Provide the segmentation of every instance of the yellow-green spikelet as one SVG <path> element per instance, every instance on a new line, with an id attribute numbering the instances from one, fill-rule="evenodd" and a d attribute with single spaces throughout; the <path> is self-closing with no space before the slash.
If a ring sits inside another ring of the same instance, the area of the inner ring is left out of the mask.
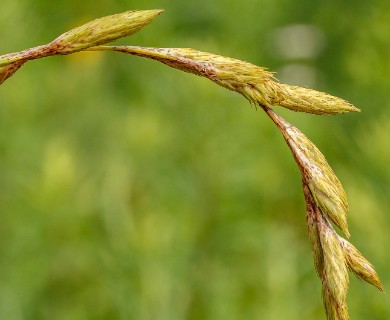
<path id="1" fill-rule="evenodd" d="M 95 48 L 102 50 L 114 50 L 122 52 L 145 57 L 159 61 L 174 68 L 208 78 L 219 85 L 241 94 L 253 104 L 258 104 L 262 106 L 267 106 L 278 105 L 296 111 L 318 114 L 335 114 L 356 111 L 360 111 L 351 104 L 340 98 L 329 95 L 325 93 L 310 89 L 282 84 L 276 81 L 272 73 L 263 68 L 247 62 L 231 58 L 187 48 L 153 48 L 130 46 L 125 47 Z"/>
<path id="2" fill-rule="evenodd" d="M 320 210 L 349 237 L 347 218 L 348 204 L 346 194 L 340 182 L 327 162 L 324 156 L 314 144 L 299 130 L 281 117 L 271 109 L 267 108 L 267 112 L 281 130 L 287 143 L 288 144 L 301 171 L 304 183 L 308 186 L 315 201 Z"/>

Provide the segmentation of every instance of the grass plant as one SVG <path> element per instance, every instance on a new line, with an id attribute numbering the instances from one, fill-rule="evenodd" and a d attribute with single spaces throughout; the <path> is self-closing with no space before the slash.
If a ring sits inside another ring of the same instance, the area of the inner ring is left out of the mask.
<path id="1" fill-rule="evenodd" d="M 279 83 L 272 73 L 263 68 L 244 61 L 187 48 L 153 48 L 134 46 L 102 46 L 112 41 L 136 33 L 160 14 L 163 10 L 143 10 L 141 11 L 130 11 L 97 19 L 64 33 L 48 44 L 13 53 L 0 56 L 0 84 L 7 80 L 28 61 L 49 56 L 72 54 L 83 50 L 94 51 L 114 51 L 155 60 L 181 71 L 188 72 L 204 77 L 227 89 L 237 92 L 246 98 L 251 104 L 264 110 L 267 115 L 281 132 L 301 172 L 304 198 L 306 203 L 306 217 L 309 239 L 312 247 L 315 269 L 322 283 L 322 295 L 328 320 L 349 319 L 346 299 L 349 281 L 348 269 L 362 279 L 383 291 L 382 284 L 374 268 L 352 244 L 337 234 L 334 224 L 349 238 L 347 219 L 348 204 L 346 194 L 341 183 L 319 149 L 299 130 L 276 113 L 273 108 L 279 106 L 296 111 L 323 115 L 361 111 L 347 101 L 316 90 Z"/>

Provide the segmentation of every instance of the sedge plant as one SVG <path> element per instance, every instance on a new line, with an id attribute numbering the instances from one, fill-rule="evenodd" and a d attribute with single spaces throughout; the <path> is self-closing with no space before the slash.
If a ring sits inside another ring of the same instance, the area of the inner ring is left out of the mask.
<path id="1" fill-rule="evenodd" d="M 306 218 L 308 234 L 312 249 L 315 269 L 321 281 L 323 302 L 328 320 L 345 320 L 349 319 L 346 299 L 349 281 L 349 270 L 361 279 L 384 291 L 378 275 L 371 263 L 347 240 L 350 235 L 347 222 L 348 201 L 343 186 L 320 151 L 299 129 L 289 123 L 274 111 L 274 106 L 280 106 L 291 110 L 321 115 L 336 114 L 361 111 L 350 103 L 340 98 L 315 90 L 281 83 L 276 80 L 272 73 L 263 68 L 244 61 L 187 48 L 156 48 L 133 46 L 105 46 L 111 41 L 134 34 L 154 20 L 164 10 L 141 10 L 126 12 L 97 19 L 64 33 L 48 44 L 13 53 L 0 56 L 0 84 L 7 80 L 28 61 L 49 56 L 72 54 L 81 51 L 114 51 L 155 60 L 178 70 L 195 74 L 208 79 L 225 88 L 239 93 L 253 105 L 262 109 L 281 132 L 298 166 L 302 176 L 303 193 L 306 204 Z M 345 235 L 346 239 L 336 233 L 336 227 Z"/>

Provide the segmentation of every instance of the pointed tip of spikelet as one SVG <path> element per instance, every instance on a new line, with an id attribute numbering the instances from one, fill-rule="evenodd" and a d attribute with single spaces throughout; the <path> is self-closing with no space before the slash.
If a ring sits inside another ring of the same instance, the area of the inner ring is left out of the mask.
<path id="1" fill-rule="evenodd" d="M 279 90 L 277 96 L 278 100 L 276 104 L 294 111 L 298 111 L 322 115 L 323 114 L 339 114 L 351 112 L 360 112 L 360 110 L 352 104 L 341 98 L 330 95 L 326 93 L 307 88 L 283 84 L 279 84 Z"/>
<path id="2" fill-rule="evenodd" d="M 354 246 L 348 241 L 339 236 L 339 238 L 348 267 L 358 278 L 367 282 L 374 286 L 381 291 L 384 291 L 384 289 L 380 279 L 373 265 L 359 252 L 355 246 Z"/>

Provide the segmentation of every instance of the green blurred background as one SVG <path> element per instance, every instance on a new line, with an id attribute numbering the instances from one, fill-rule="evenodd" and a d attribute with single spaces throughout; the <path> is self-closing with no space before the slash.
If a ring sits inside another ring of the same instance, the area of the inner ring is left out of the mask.
<path id="1" fill-rule="evenodd" d="M 325 319 L 321 298 L 320 282 L 315 273 L 305 225 L 305 209 L 298 169 L 281 135 L 263 112 L 252 109 L 242 97 L 219 87 L 207 80 L 171 69 L 154 61 L 109 52 L 105 53 L 84 53 L 29 62 L 0 88 L 0 319 L 135 319 L 140 320 L 213 319 Z M 138 34 L 117 43 L 169 47 L 191 47 L 252 62 L 278 72 L 277 78 L 291 84 L 306 85 L 347 99 L 362 109 L 362 113 L 337 116 L 315 116 L 277 109 L 287 119 L 303 131 L 322 150 L 346 189 L 350 204 L 349 221 L 352 241 L 376 267 L 387 291 L 390 287 L 389 233 L 390 189 L 390 57 L 390 1 L 313 1 L 309 0 L 175 1 L 82 1 L 16 0 L 3 3 L 0 13 L 0 53 L 4 54 L 49 42 L 62 32 L 97 17 L 133 9 L 165 8 L 165 13 Z M 348 301 L 352 319 L 390 319 L 390 297 L 352 276 Z"/>

